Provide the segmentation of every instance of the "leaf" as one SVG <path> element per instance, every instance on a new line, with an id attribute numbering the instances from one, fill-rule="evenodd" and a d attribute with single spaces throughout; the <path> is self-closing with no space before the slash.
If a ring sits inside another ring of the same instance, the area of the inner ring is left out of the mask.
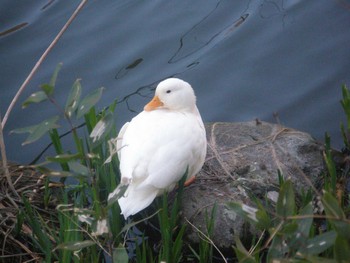
<path id="1" fill-rule="evenodd" d="M 267 258 L 266 262 L 273 262 L 274 258 L 275 259 L 283 258 L 283 257 L 289 250 L 289 248 L 287 244 L 283 238 L 278 234 L 276 235 L 275 235 L 273 239 L 267 254 Z"/>
<path id="2" fill-rule="evenodd" d="M 256 213 L 256 217 L 258 221 L 256 225 L 259 229 L 263 230 L 265 229 L 269 229 L 271 225 L 271 220 L 266 210 L 259 200 L 257 199 L 254 200 L 258 208 L 258 210 Z"/>
<path id="3" fill-rule="evenodd" d="M 39 91 L 32 94 L 23 102 L 22 107 L 23 109 L 27 107 L 29 105 L 33 103 L 39 103 L 48 99 L 48 98 L 44 91 Z"/>
<path id="4" fill-rule="evenodd" d="M 47 176 L 60 177 L 67 177 L 72 176 L 74 175 L 70 172 L 66 171 L 58 171 L 52 170 L 46 167 L 40 166 L 35 167 L 43 174 Z"/>
<path id="5" fill-rule="evenodd" d="M 65 107 L 65 112 L 69 119 L 71 117 L 73 113 L 77 108 L 79 101 L 79 100 L 81 96 L 82 88 L 80 83 L 80 79 L 77 79 L 74 83 L 70 91 Z"/>
<path id="6" fill-rule="evenodd" d="M 347 119 L 347 127 L 349 130 L 350 126 L 350 93 L 346 85 L 343 85 L 342 88 L 342 95 L 343 99 L 341 100 L 341 104 L 346 115 Z"/>
<path id="7" fill-rule="evenodd" d="M 29 144 L 34 142 L 41 138 L 43 136 L 50 130 L 59 127 L 56 123 L 59 119 L 59 116 L 55 116 L 42 122 L 37 125 L 35 125 L 23 128 L 17 129 L 10 131 L 13 133 L 30 133 L 30 134 L 27 138 L 22 144 L 23 145 Z"/>
<path id="8" fill-rule="evenodd" d="M 78 162 L 69 162 L 69 166 L 71 170 L 77 174 L 84 176 L 90 176 L 91 174 L 90 169 L 87 167 L 83 165 Z"/>
<path id="9" fill-rule="evenodd" d="M 290 234 L 289 246 L 293 248 L 298 249 L 303 246 L 306 246 L 310 234 L 310 230 L 313 222 L 313 210 L 311 202 L 304 207 L 304 208 L 300 210 L 299 215 L 302 218 L 294 220 L 292 224 L 296 224 L 296 229 L 292 230 Z M 310 216 L 308 217 L 302 217 L 304 216 Z"/>
<path id="10" fill-rule="evenodd" d="M 295 197 L 293 189 L 293 185 L 291 181 L 287 179 L 281 186 L 281 188 L 277 202 L 276 209 L 276 211 L 278 215 L 285 218 L 285 217 L 293 215 L 295 210 Z"/>
<path id="11" fill-rule="evenodd" d="M 137 221 L 131 221 L 131 223 L 125 224 L 122 229 L 119 233 L 119 235 L 124 232 L 129 230 L 136 225 L 142 223 L 140 222 L 144 222 L 150 219 L 156 215 L 162 210 L 160 209 L 156 211 L 156 212 L 149 216 Z"/>
<path id="12" fill-rule="evenodd" d="M 346 261 L 350 259 L 350 245 L 348 241 L 344 238 L 338 235 L 335 241 L 334 248 L 334 255 L 337 262 L 348 262 Z"/>
<path id="13" fill-rule="evenodd" d="M 246 220 L 253 221 L 254 224 L 258 223 L 258 220 L 256 216 L 257 214 L 258 209 L 253 207 L 247 206 L 247 205 L 234 202 L 229 202 L 228 205 L 231 208 L 238 214 L 244 217 Z"/>
<path id="14" fill-rule="evenodd" d="M 53 162 L 64 163 L 68 162 L 82 158 L 82 155 L 79 153 L 75 153 L 77 154 L 63 154 L 57 155 L 53 157 L 47 157 L 46 159 L 49 161 Z"/>
<path id="15" fill-rule="evenodd" d="M 35 237 L 35 239 L 33 238 L 33 242 L 34 240 L 36 244 L 46 255 L 46 256 L 50 254 L 52 249 L 52 243 L 51 243 L 49 234 L 45 231 L 45 225 L 44 221 L 41 216 L 29 200 L 23 196 L 22 195 L 22 199 L 24 206 L 25 210 L 24 214 L 26 219 L 26 222 L 28 222 L 32 230 L 32 237 L 36 236 Z"/>
<path id="16" fill-rule="evenodd" d="M 325 136 L 325 160 L 330 177 L 330 179 L 331 187 L 332 191 L 336 191 L 336 179 L 337 181 L 336 169 L 335 164 L 333 160 L 331 147 L 330 142 L 330 137 L 328 133 L 326 133 Z M 326 189 L 328 190 L 327 187 Z"/>
<path id="17" fill-rule="evenodd" d="M 253 256 L 249 254 L 249 253 L 243 245 L 239 237 L 235 236 L 234 238 L 236 246 L 234 248 L 236 255 L 237 258 L 240 263 L 254 263 L 256 262 Z"/>
<path id="18" fill-rule="evenodd" d="M 313 263 L 338 263 L 340 262 L 333 259 L 323 257 L 313 256 L 309 256 L 307 257 L 306 257 L 304 261 L 295 261 L 293 262 L 304 263 L 310 263 L 308 262 Z M 348 261 L 344 261 L 341 263 L 345 263 Z"/>
<path id="19" fill-rule="evenodd" d="M 325 210 L 326 215 L 331 218 L 328 220 L 333 224 L 335 229 L 339 235 L 350 241 L 350 225 L 343 211 L 339 205 L 337 199 L 328 192 L 325 192 L 321 200 Z"/>
<path id="20" fill-rule="evenodd" d="M 113 103 L 110 104 L 108 108 L 111 113 L 113 113 L 114 112 L 116 107 L 118 103 L 118 101 L 116 98 L 113 102 Z"/>
<path id="21" fill-rule="evenodd" d="M 14 133 L 19 134 L 26 133 L 30 133 L 30 134 L 34 132 L 37 126 L 38 125 L 31 125 L 33 126 L 29 126 L 15 129 L 10 131 L 10 134 Z"/>
<path id="22" fill-rule="evenodd" d="M 108 112 L 95 126 L 90 135 L 90 136 L 93 140 L 93 142 L 95 145 L 102 141 L 102 140 L 106 138 L 106 137 L 114 126 L 114 122 L 113 115 L 112 113 Z"/>
<path id="23" fill-rule="evenodd" d="M 310 217 L 306 218 L 298 219 L 297 224 L 298 222 L 298 231 L 303 235 L 307 237 L 309 236 L 309 235 L 313 220 L 313 210 L 312 203 L 310 202 L 300 211 L 299 215 L 303 216 L 307 216 L 310 215 Z"/>
<path id="24" fill-rule="evenodd" d="M 40 87 L 47 96 L 48 97 L 49 97 L 53 94 L 54 90 L 54 87 L 48 84 L 42 84 Z"/>
<path id="25" fill-rule="evenodd" d="M 319 235 L 314 237 L 314 238 L 308 240 L 306 246 L 302 246 L 297 254 L 310 255 L 317 255 L 323 252 L 334 244 L 337 236 L 337 233 L 334 231 L 329 231 L 327 232 Z"/>
<path id="26" fill-rule="evenodd" d="M 91 240 L 86 240 L 82 241 L 72 241 L 63 243 L 58 245 L 55 249 L 64 249 L 72 251 L 75 251 L 83 249 L 83 248 L 91 246 L 95 244 L 95 242 Z"/>
<path id="27" fill-rule="evenodd" d="M 102 92 L 104 88 L 102 87 L 94 91 L 88 95 L 81 101 L 77 110 L 77 117 L 78 119 L 85 115 L 99 100 L 101 98 Z"/>
<path id="28" fill-rule="evenodd" d="M 292 235 L 296 232 L 298 228 L 298 224 L 295 222 L 286 222 L 283 227 L 281 231 L 281 234 L 282 232 L 285 236 L 289 236 Z"/>
<path id="29" fill-rule="evenodd" d="M 126 249 L 121 245 L 117 246 L 119 247 L 113 249 L 113 262 L 116 263 L 127 263 L 129 262 L 129 258 Z"/>
<path id="30" fill-rule="evenodd" d="M 54 72 L 52 76 L 49 84 L 50 86 L 55 87 L 56 82 L 58 74 L 61 69 L 62 65 L 62 63 L 59 63 L 56 67 Z"/>
<path id="31" fill-rule="evenodd" d="M 108 206 L 110 206 L 116 202 L 120 198 L 124 195 L 128 187 L 128 184 L 119 184 L 115 190 L 111 193 L 109 194 L 108 199 Z"/>
<path id="32" fill-rule="evenodd" d="M 107 234 L 110 232 L 108 225 L 107 219 L 100 219 L 102 220 L 97 220 L 92 223 L 93 232 L 91 234 L 96 237 L 97 236 L 99 236 Z"/>
<path id="33" fill-rule="evenodd" d="M 340 126 L 341 132 L 343 139 L 344 145 L 349 148 L 350 148 L 349 134 L 349 130 L 346 130 L 343 123 L 341 123 Z"/>

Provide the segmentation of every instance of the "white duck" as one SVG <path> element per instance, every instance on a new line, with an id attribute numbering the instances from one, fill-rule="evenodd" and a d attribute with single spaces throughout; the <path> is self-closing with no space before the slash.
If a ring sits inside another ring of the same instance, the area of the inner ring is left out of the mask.
<path id="1" fill-rule="evenodd" d="M 118 199 L 122 214 L 126 218 L 139 212 L 151 204 L 154 199 L 165 191 L 171 191 L 182 177 L 188 168 L 188 179 L 193 179 L 202 167 L 205 159 L 207 142 L 204 125 L 196 105 L 196 98 L 191 85 L 181 79 L 169 78 L 159 83 L 156 89 L 154 98 L 145 106 L 143 111 L 123 126 L 118 136 L 117 150 L 120 162 L 121 180 L 121 185 L 128 185 L 125 195 Z"/>

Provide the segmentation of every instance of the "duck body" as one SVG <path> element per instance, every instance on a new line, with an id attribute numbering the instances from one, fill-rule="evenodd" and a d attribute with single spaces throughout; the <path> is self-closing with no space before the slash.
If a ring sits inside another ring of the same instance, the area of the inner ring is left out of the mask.
<path id="1" fill-rule="evenodd" d="M 121 179 L 121 184 L 129 184 L 123 197 L 117 200 L 125 218 L 138 212 L 150 205 L 154 199 L 165 191 L 171 191 L 188 169 L 187 178 L 191 178 L 199 172 L 203 165 L 206 154 L 206 137 L 204 125 L 195 103 L 195 97 L 192 88 L 188 83 L 178 79 L 167 79 L 158 85 L 155 97 L 150 103 L 145 106 L 145 110 L 123 126 L 118 136 L 119 140 L 117 146 L 120 163 Z M 185 96 L 194 97 L 186 102 Z M 155 105 L 151 103 L 156 100 Z M 169 97 L 172 101 L 168 102 Z"/>

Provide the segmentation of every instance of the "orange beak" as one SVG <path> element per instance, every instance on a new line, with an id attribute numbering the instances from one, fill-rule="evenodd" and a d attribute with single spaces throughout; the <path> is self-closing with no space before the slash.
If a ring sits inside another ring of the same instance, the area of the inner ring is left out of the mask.
<path id="1" fill-rule="evenodd" d="M 154 97 L 149 103 L 145 105 L 144 110 L 147 111 L 151 111 L 157 109 L 157 108 L 162 106 L 164 105 L 163 102 L 161 102 L 158 96 L 154 96 Z"/>

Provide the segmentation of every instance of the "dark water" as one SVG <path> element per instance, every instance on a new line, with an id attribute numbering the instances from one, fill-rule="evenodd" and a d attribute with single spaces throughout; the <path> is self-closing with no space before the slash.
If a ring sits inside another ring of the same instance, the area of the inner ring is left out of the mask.
<path id="1" fill-rule="evenodd" d="M 257 118 L 267 121 L 275 121 L 273 113 L 278 112 L 281 124 L 311 133 L 317 139 L 322 141 L 326 131 L 331 134 L 334 147 L 341 147 L 342 141 L 339 130 L 339 123 L 345 120 L 339 101 L 341 97 L 341 85 L 347 83 L 350 87 L 350 4 L 349 0 L 287 1 L 230 0 L 214 1 L 141 1 L 91 0 L 85 7 L 40 68 L 13 111 L 5 128 L 7 149 L 10 160 L 29 163 L 49 140 L 22 147 L 24 136 L 7 134 L 13 129 L 34 124 L 57 113 L 49 103 L 31 106 L 23 111 L 19 104 L 32 93 L 38 90 L 39 85 L 48 81 L 57 63 L 64 62 L 57 84 L 56 99 L 63 104 L 70 88 L 76 78 L 81 78 L 85 94 L 101 86 L 106 87 L 100 107 L 108 105 L 117 97 L 121 102 L 117 108 L 118 116 L 117 123 L 119 127 L 142 109 L 154 92 L 150 89 L 163 78 L 174 76 L 185 79 L 195 88 L 202 117 L 206 122 L 221 121 L 249 121 Z M 0 7 L 0 85 L 1 90 L 0 110 L 3 117 L 12 98 L 38 59 L 81 1 L 35 1 L 1 0 Z"/>

